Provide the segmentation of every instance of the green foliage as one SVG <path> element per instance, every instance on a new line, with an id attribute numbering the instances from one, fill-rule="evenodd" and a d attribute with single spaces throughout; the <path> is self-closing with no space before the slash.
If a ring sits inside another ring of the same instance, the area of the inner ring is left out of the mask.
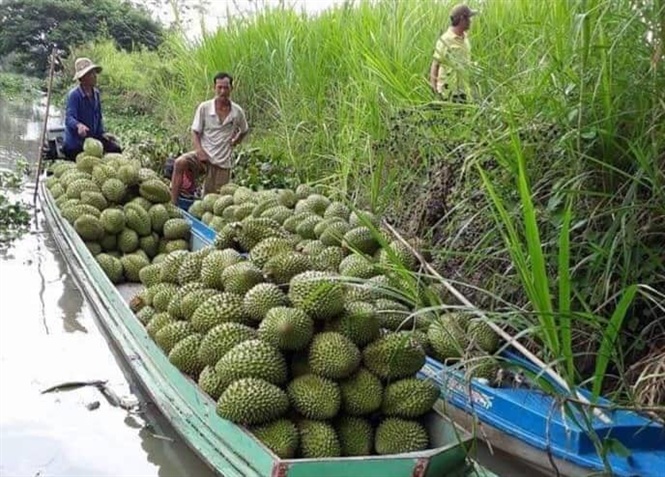
<path id="1" fill-rule="evenodd" d="M 14 170 L 0 170 L 0 248 L 6 248 L 28 231 L 31 219 L 29 212 L 29 206 L 17 196 L 21 191 L 27 166 L 27 162 L 23 160 L 18 160 Z"/>
<path id="2" fill-rule="evenodd" d="M 161 175 L 165 161 L 170 157 L 176 157 L 190 149 L 191 145 L 184 141 L 180 135 L 171 134 L 147 115 L 132 115 L 113 113 L 105 115 L 105 127 L 118 137 L 128 155 L 139 160 L 144 167 L 148 167 L 156 171 Z"/>
<path id="3" fill-rule="evenodd" d="M 38 79 L 27 77 L 17 74 L 5 72 L 0 72 L 0 98 L 16 101 L 23 99 L 32 99 L 40 92 L 41 83 Z"/>
<path id="4" fill-rule="evenodd" d="M 243 148 L 238 151 L 236 159 L 236 165 L 234 171 L 234 183 L 255 189 L 295 188 L 300 182 L 295 172 L 293 167 L 286 164 L 286 159 L 283 153 L 266 153 L 258 148 Z"/>
<path id="5" fill-rule="evenodd" d="M 130 51 L 139 45 L 154 48 L 162 42 L 162 27 L 151 19 L 147 11 L 130 3 L 117 0 L 10 0 L 0 3 L 0 57 L 12 54 L 12 67 L 18 72 L 39 76 L 43 76 L 48 69 L 48 57 L 53 44 L 65 57 L 71 48 L 104 35 L 113 39 L 120 48 Z"/>

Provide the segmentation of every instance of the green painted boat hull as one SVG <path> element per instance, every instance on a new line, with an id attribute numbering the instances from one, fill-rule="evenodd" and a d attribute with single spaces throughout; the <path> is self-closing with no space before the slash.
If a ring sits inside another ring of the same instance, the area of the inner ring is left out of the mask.
<path id="1" fill-rule="evenodd" d="M 58 246 L 82 292 L 94 310 L 98 321 L 115 350 L 124 358 L 134 378 L 138 380 L 151 399 L 195 453 L 217 473 L 226 477 L 360 477 L 431 477 L 479 475 L 492 476 L 476 466 L 470 472 L 466 456 L 473 443 L 473 437 L 446 417 L 434 412 L 428 416 L 428 425 L 434 448 L 423 452 L 386 456 L 370 456 L 357 458 L 307 459 L 281 460 L 245 429 L 219 417 L 215 412 L 216 403 L 191 380 L 171 364 L 167 357 L 148 335 L 143 326 L 135 317 L 119 290 L 110 282 L 71 225 L 62 218 L 50 194 L 42 184 L 39 191 L 44 214 Z M 191 244 L 196 249 L 206 245 L 201 240 Z"/>

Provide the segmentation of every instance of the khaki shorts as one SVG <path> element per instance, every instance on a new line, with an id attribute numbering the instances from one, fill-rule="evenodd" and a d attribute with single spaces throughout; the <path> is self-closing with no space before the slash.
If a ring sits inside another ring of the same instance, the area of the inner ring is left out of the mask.
<path id="1" fill-rule="evenodd" d="M 198 158 L 194 150 L 183 155 L 186 159 L 188 165 L 191 171 L 197 176 L 205 174 L 205 177 L 203 185 L 203 195 L 217 191 L 224 185 L 230 181 L 230 174 L 231 170 L 227 168 L 222 168 L 211 163 L 202 163 Z"/>

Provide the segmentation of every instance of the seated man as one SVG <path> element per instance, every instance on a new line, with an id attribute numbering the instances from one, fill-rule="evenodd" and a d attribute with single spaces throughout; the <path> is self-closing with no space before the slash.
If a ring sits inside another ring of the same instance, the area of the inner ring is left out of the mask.
<path id="1" fill-rule="evenodd" d="M 197 190 L 196 179 L 189 169 L 186 169 L 184 173 L 180 189 L 180 196 L 189 199 L 196 197 Z M 163 177 L 167 179 L 171 179 L 173 175 L 175 161 L 175 157 L 171 156 L 166 161 L 164 165 Z"/>
<path id="2" fill-rule="evenodd" d="M 205 179 L 203 187 L 203 194 L 217 191 L 230 180 L 230 172 L 233 165 L 233 148 L 243 140 L 249 129 L 243 109 L 237 104 L 231 101 L 230 97 L 233 87 L 233 79 L 228 73 L 218 73 L 213 79 L 215 95 L 213 99 L 202 102 L 198 107 L 191 127 L 194 150 L 183 154 L 175 160 L 171 181 L 171 199 L 176 204 L 183 185 L 183 179 L 189 175 L 196 176 L 205 173 Z"/>
<path id="3" fill-rule="evenodd" d="M 75 62 L 75 72 L 74 79 L 79 81 L 79 85 L 69 91 L 67 98 L 63 152 L 68 160 L 75 160 L 76 156 L 83 150 L 83 143 L 86 138 L 91 137 L 99 140 L 102 144 L 105 152 L 123 152 L 112 136 L 104 132 L 100 95 L 99 90 L 95 87 L 97 83 L 97 74 L 102 71 L 101 67 L 92 63 L 89 58 L 78 58 Z"/>

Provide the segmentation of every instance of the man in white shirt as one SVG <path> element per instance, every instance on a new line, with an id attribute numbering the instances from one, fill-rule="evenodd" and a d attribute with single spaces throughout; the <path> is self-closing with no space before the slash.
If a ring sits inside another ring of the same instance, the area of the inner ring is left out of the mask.
<path id="1" fill-rule="evenodd" d="M 233 148 L 243 140 L 249 130 L 244 111 L 239 105 L 233 102 L 230 98 L 233 87 L 233 78 L 227 73 L 217 73 L 214 78 L 214 87 L 215 95 L 213 99 L 202 102 L 198 107 L 191 127 L 194 150 L 183 154 L 175 160 L 171 181 L 171 200 L 176 204 L 183 184 L 188 189 L 188 182 L 193 181 L 195 177 L 201 174 L 205 174 L 205 179 L 203 187 L 203 194 L 217 192 L 219 188 L 229 182 L 231 169 L 233 165 Z"/>

